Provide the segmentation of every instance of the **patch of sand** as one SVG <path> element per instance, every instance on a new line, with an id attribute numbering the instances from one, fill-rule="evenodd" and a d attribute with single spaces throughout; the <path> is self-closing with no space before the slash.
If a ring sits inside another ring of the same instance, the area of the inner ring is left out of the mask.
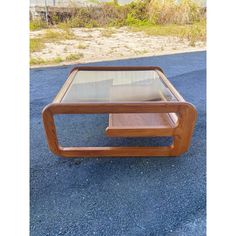
<path id="1" fill-rule="evenodd" d="M 65 60 L 66 57 L 72 54 L 83 54 L 83 57 L 77 61 L 73 61 L 73 63 L 78 62 L 80 63 L 109 60 L 113 60 L 127 58 L 131 58 L 147 56 L 153 56 L 176 53 L 184 52 L 205 50 L 205 42 L 197 42 L 194 47 L 190 45 L 189 41 L 185 39 L 181 39 L 177 37 L 165 36 L 152 36 L 148 35 L 143 32 L 131 32 L 126 26 L 118 29 L 114 28 L 110 29 L 98 28 L 87 29 L 83 28 L 73 28 L 72 30 L 76 37 L 74 40 L 66 40 L 55 43 L 46 43 L 46 47 L 42 51 L 31 53 L 31 58 L 40 58 L 44 60 L 52 60 L 59 57 Z M 39 37 L 44 34 L 45 30 L 41 30 L 39 31 L 34 31 L 29 34 L 31 38 Z M 58 64 L 70 64 L 65 61 Z"/>

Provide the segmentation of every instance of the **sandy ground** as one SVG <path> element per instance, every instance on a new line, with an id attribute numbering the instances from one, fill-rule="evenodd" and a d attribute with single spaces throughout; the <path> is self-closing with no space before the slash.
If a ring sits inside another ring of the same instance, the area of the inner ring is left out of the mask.
<path id="1" fill-rule="evenodd" d="M 81 54 L 82 58 L 76 61 L 76 59 L 73 63 L 78 62 L 82 63 L 87 62 L 110 60 L 139 57 L 152 56 L 185 52 L 198 51 L 205 50 L 205 42 L 197 42 L 194 47 L 190 45 L 189 41 L 184 39 L 184 40 L 177 37 L 165 36 L 151 36 L 141 32 L 132 32 L 125 27 L 117 29 L 113 28 L 112 30 L 100 28 L 87 29 L 83 28 L 76 28 L 72 29 L 77 39 L 70 40 L 66 40 L 55 43 L 46 43 L 46 47 L 42 51 L 31 53 L 31 58 L 40 58 L 44 60 L 52 60 L 59 57 L 65 60 L 66 57 L 72 54 Z M 41 30 L 39 31 L 34 31 L 29 34 L 31 38 L 39 37 L 44 34 L 45 30 Z M 72 62 L 64 62 L 56 64 L 62 65 L 72 63 Z"/>

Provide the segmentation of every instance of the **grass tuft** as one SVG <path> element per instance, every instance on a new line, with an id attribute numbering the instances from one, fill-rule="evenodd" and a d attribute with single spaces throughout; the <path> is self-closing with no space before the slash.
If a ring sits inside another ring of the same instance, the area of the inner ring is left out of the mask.
<path id="1" fill-rule="evenodd" d="M 77 49 L 86 49 L 87 47 L 87 45 L 83 44 L 78 44 L 77 47 Z"/>
<path id="2" fill-rule="evenodd" d="M 43 41 L 39 38 L 31 38 L 30 41 L 30 50 L 31 54 L 33 52 L 38 52 L 45 48 L 45 45 Z"/>
<path id="3" fill-rule="evenodd" d="M 41 58 L 36 58 L 32 57 L 30 60 L 30 65 L 41 65 L 46 63 L 45 60 L 44 60 Z"/>
<path id="4" fill-rule="evenodd" d="M 69 40 L 74 39 L 76 38 L 74 33 L 70 30 L 59 30 L 59 31 L 57 30 L 47 29 L 45 33 L 42 37 L 42 40 L 46 41 L 55 42 L 61 41 L 64 40 Z"/>
<path id="5" fill-rule="evenodd" d="M 75 61 L 80 59 L 83 58 L 84 55 L 81 53 L 77 53 L 75 54 L 71 54 L 66 57 L 66 61 Z"/>
<path id="6" fill-rule="evenodd" d="M 30 31 L 32 31 L 44 29 L 48 27 L 47 23 L 45 21 L 39 20 L 31 20 L 30 23 Z"/>
<path id="7" fill-rule="evenodd" d="M 38 52 L 45 48 L 45 43 L 56 43 L 61 41 L 75 39 L 76 37 L 72 31 L 70 30 L 63 30 L 47 29 L 44 34 L 40 37 L 36 38 L 31 38 L 30 41 L 30 53 L 37 52 Z"/>
<path id="8" fill-rule="evenodd" d="M 60 63 L 64 61 L 61 57 L 58 56 L 58 57 L 52 59 L 50 62 L 54 64 L 55 62 L 55 64 Z"/>
<path id="9" fill-rule="evenodd" d="M 108 28 L 104 29 L 101 33 L 101 36 L 106 37 L 112 37 L 112 35 L 116 32 L 114 30 L 110 28 Z"/>

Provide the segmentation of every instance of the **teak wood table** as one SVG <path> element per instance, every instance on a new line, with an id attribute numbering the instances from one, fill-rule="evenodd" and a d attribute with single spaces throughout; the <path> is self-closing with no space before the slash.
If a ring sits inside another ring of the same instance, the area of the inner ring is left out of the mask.
<path id="1" fill-rule="evenodd" d="M 49 148 L 54 154 L 65 157 L 129 156 L 177 156 L 187 151 L 190 145 L 197 115 L 196 110 L 193 105 L 185 101 L 179 93 L 168 80 L 160 67 L 87 67 L 81 66 L 73 69 L 70 73 L 68 78 L 51 104 L 47 105 L 43 110 L 42 114 L 45 131 Z M 109 124 L 105 131 L 106 135 L 113 137 L 146 137 L 169 136 L 174 140 L 170 146 L 134 147 L 61 147 L 58 141 L 54 119 L 54 115 L 63 114 L 100 114 L 102 113 L 109 113 Z"/>

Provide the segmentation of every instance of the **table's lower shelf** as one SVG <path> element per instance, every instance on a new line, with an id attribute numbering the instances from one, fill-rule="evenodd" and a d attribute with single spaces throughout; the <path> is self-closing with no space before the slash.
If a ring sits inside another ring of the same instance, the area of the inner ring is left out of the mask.
<path id="1" fill-rule="evenodd" d="M 177 123 L 177 118 L 176 114 L 170 113 L 123 113 L 121 114 L 109 114 L 109 125 L 106 130 L 106 135 L 113 137 L 137 137 L 166 136 L 172 136 Z"/>

